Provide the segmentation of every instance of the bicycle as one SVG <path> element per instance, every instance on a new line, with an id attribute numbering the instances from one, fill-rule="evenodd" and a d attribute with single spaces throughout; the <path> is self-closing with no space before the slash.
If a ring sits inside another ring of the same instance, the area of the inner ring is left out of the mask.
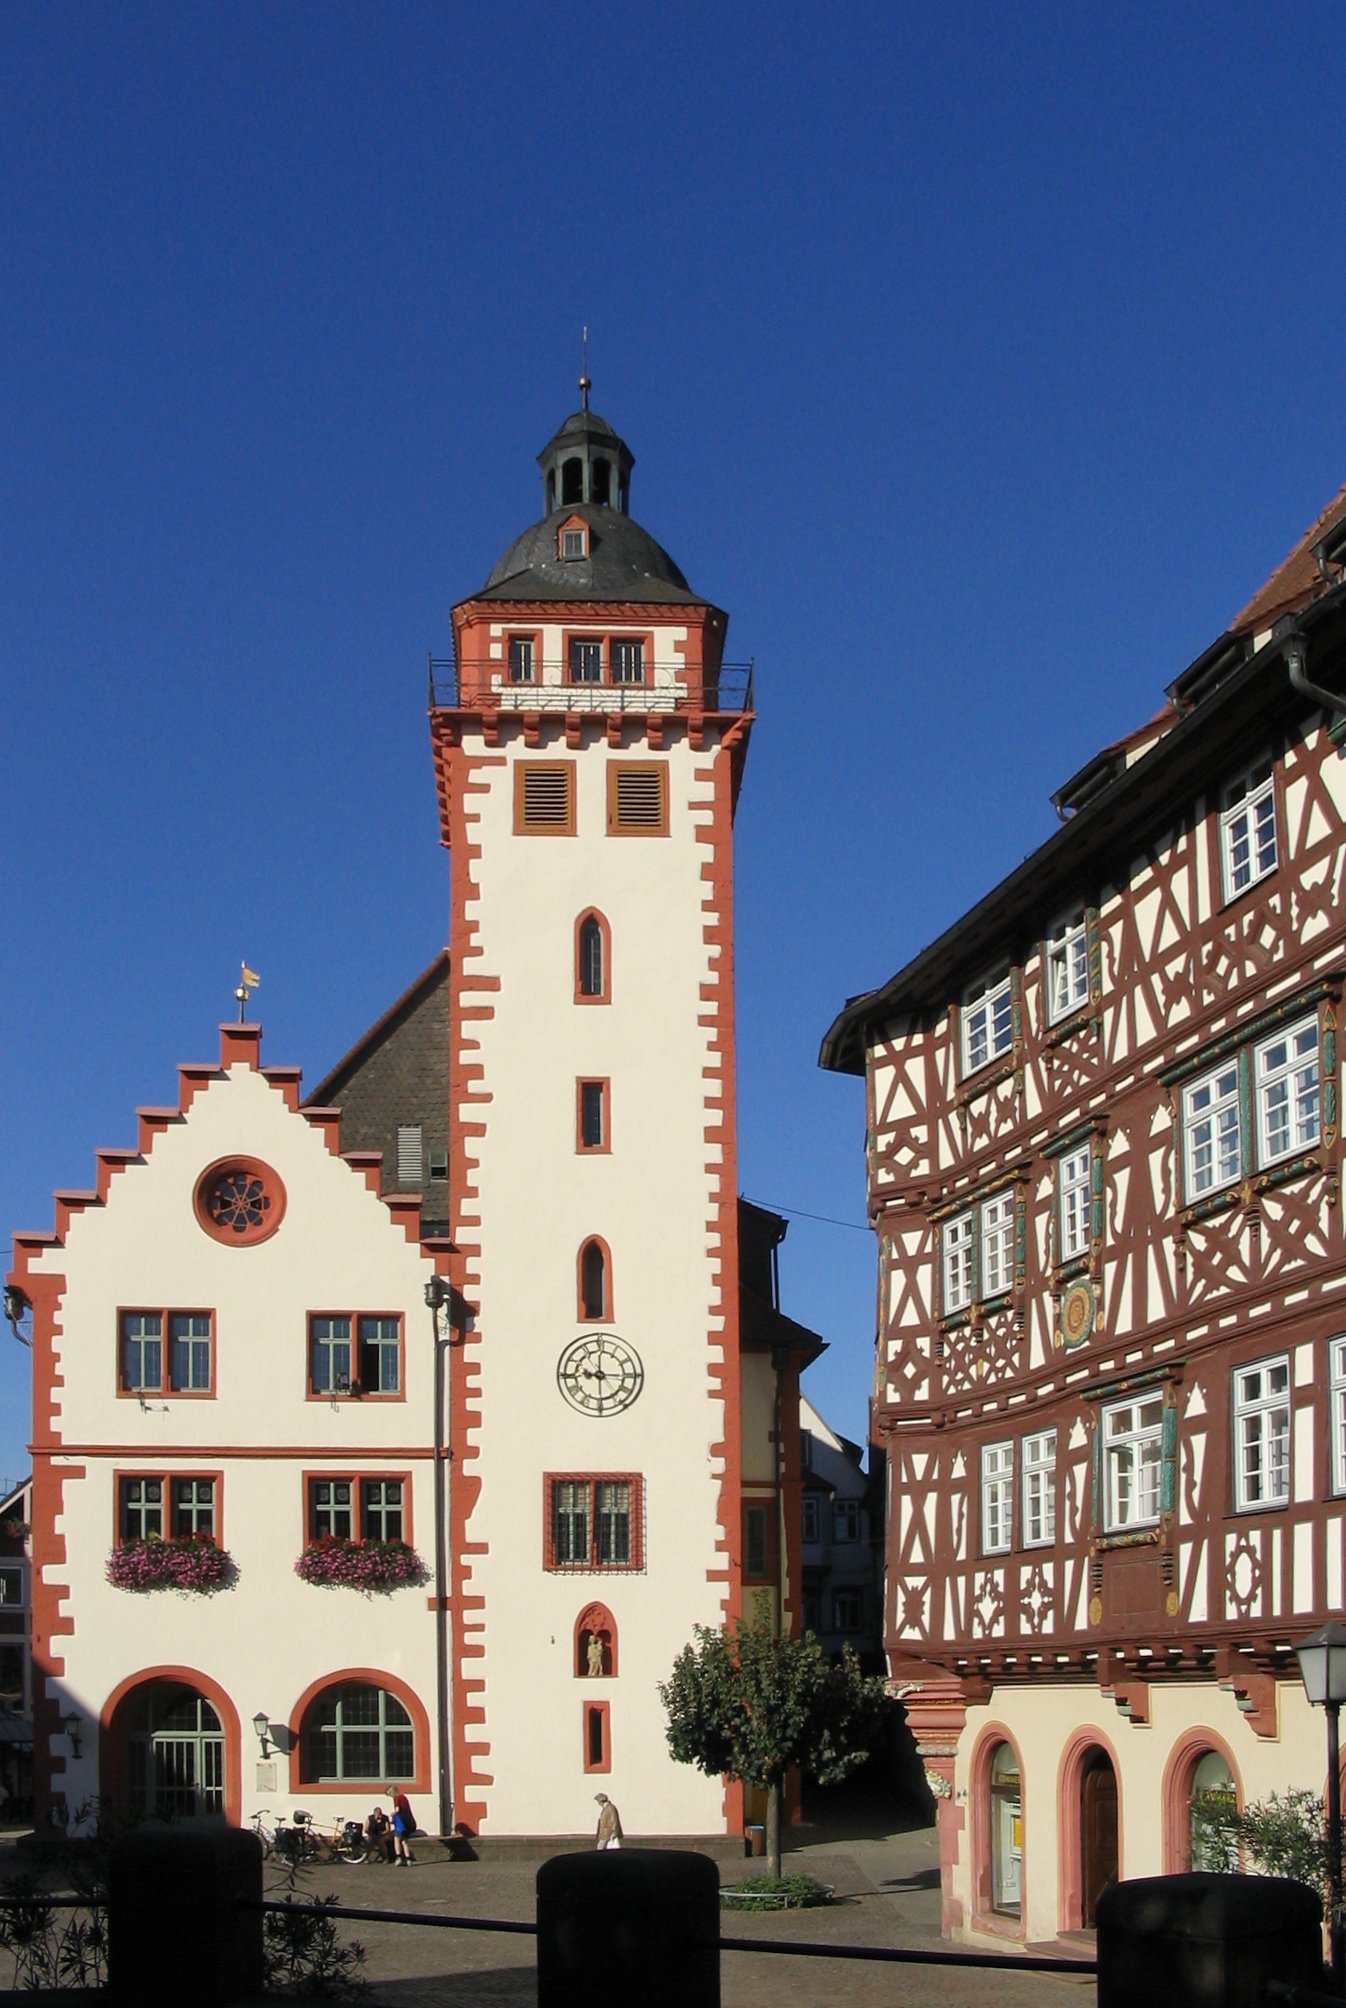
<path id="1" fill-rule="evenodd" d="M 275 1850 L 279 1828 L 279 1823 L 275 1826 L 268 1825 L 260 1811 L 252 1817 L 251 1828 L 260 1841 L 264 1860 L 268 1859 Z"/>

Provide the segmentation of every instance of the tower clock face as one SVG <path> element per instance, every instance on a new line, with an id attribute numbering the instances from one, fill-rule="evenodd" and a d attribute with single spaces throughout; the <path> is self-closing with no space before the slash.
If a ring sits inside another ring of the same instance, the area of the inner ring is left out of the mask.
<path id="1" fill-rule="evenodd" d="M 557 1367 L 557 1382 L 564 1399 L 581 1414 L 605 1418 L 621 1413 L 635 1403 L 643 1387 L 643 1365 L 633 1347 L 614 1335 L 594 1331 L 578 1338 L 563 1351 Z"/>

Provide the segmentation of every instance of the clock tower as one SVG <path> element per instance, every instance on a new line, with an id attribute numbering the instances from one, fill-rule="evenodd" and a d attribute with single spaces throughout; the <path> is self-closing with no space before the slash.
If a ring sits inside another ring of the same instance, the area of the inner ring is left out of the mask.
<path id="1" fill-rule="evenodd" d="M 455 1819 L 478 1832 L 570 1835 L 591 1829 L 595 1791 L 608 1791 L 631 1834 L 710 1835 L 740 1824 L 739 1795 L 670 1759 L 657 1687 L 698 1625 L 718 1626 L 742 1607 L 744 1380 L 740 1355 L 732 893 L 732 823 L 752 719 L 751 674 L 723 661 L 726 622 L 629 512 L 633 455 L 589 403 L 585 377 L 581 404 L 539 456 L 544 512 L 505 552 L 480 590 L 453 608 L 453 661 L 432 664 L 430 721 L 443 840 L 451 852 L 450 1218 L 458 1288 L 471 1311 L 450 1359 L 450 1642 Z"/>

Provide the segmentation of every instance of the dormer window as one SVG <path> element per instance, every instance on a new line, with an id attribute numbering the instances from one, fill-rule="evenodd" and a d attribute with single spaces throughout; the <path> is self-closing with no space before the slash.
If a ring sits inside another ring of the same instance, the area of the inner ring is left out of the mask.
<path id="1" fill-rule="evenodd" d="M 563 561 L 583 560 L 589 556 L 589 546 L 588 527 L 582 518 L 571 516 L 560 525 L 558 531 L 558 554 Z"/>

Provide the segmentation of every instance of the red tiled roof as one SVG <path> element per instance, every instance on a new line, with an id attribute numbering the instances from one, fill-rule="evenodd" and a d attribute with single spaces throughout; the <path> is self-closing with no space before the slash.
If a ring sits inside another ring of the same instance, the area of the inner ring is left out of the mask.
<path id="1" fill-rule="evenodd" d="M 1256 631 L 1271 627 L 1281 614 L 1297 609 L 1326 589 L 1311 548 L 1346 514 L 1346 488 L 1345 484 L 1260 589 L 1230 623 L 1231 632 Z"/>

